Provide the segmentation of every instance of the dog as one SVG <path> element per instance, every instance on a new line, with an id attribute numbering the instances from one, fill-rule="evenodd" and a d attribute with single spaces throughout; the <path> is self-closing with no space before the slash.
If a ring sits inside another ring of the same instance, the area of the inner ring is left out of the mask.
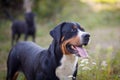
<path id="1" fill-rule="evenodd" d="M 29 36 L 32 36 L 32 41 L 35 42 L 36 30 L 35 22 L 34 17 L 35 19 L 35 14 L 32 12 L 26 12 L 25 15 L 25 21 L 17 20 L 14 19 L 13 16 L 11 16 L 9 12 L 6 10 L 4 11 L 7 17 L 9 17 L 12 22 L 11 30 L 12 32 L 12 40 L 11 45 L 13 46 L 14 45 L 14 41 L 16 41 L 16 44 L 21 36 L 21 34 L 22 34 L 26 35 L 24 37 L 25 42 L 27 40 Z"/>
<path id="2" fill-rule="evenodd" d="M 23 72 L 27 80 L 76 80 L 78 64 L 78 59 L 79 57 L 84 58 L 88 57 L 88 55 L 86 51 L 83 47 L 83 46 L 88 44 L 90 36 L 90 34 L 83 29 L 78 23 L 74 22 L 63 22 L 58 25 L 52 30 L 50 31 L 50 35 L 51 35 L 53 39 L 48 49 L 44 49 L 39 46 L 33 42 L 28 41 L 24 42 L 25 41 L 17 43 L 11 50 L 8 57 L 7 64 L 7 75 L 6 80 L 16 80 L 16 79 L 18 75 L 19 71 Z"/>

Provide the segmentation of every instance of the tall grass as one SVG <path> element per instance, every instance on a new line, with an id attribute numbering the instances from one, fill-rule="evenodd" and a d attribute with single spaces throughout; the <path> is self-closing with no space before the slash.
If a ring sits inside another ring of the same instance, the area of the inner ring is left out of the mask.
<path id="1" fill-rule="evenodd" d="M 113 53 L 113 47 L 109 47 L 105 49 L 99 48 L 101 47 L 96 47 L 95 50 L 96 52 L 93 54 L 91 54 L 91 58 L 89 59 L 82 59 L 79 63 L 79 71 L 78 75 L 77 80 L 119 80 L 120 78 L 120 74 L 119 76 L 120 72 L 118 71 L 119 69 L 119 66 L 120 64 L 117 62 L 120 61 L 120 59 L 117 58 L 120 57 L 120 53 L 119 51 L 116 55 L 114 54 Z M 118 69 L 117 71 L 118 72 L 114 72 L 117 70 L 116 69 Z"/>

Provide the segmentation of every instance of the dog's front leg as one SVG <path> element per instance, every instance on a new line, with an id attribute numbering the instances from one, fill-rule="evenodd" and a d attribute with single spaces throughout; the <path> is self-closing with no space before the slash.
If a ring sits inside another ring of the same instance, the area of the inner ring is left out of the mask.
<path id="1" fill-rule="evenodd" d="M 76 65 L 76 68 L 73 74 L 72 80 L 76 80 L 77 73 L 78 67 L 78 62 Z"/>
<path id="2" fill-rule="evenodd" d="M 27 32 L 24 37 L 24 41 L 27 41 L 28 37 L 28 36 Z"/>

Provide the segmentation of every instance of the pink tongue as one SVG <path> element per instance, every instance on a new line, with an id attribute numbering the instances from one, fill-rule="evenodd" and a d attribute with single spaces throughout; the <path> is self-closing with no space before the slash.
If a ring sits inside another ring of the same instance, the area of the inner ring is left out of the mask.
<path id="1" fill-rule="evenodd" d="M 78 54 L 82 57 L 84 57 L 82 58 L 88 57 L 87 51 L 83 48 L 79 47 L 76 47 L 77 51 L 78 49 Z"/>

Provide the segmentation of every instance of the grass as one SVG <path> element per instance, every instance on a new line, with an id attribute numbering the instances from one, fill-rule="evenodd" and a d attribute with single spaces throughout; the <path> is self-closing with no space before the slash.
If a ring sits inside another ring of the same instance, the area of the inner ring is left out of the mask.
<path id="1" fill-rule="evenodd" d="M 94 53 L 96 54 L 91 56 L 92 59 L 81 60 L 79 63 L 79 68 L 80 72 L 78 74 L 79 78 L 78 76 L 78 80 L 119 80 L 120 77 L 119 76 L 120 72 L 118 71 L 119 69 L 119 63 L 116 62 L 120 61 L 120 60 L 115 58 L 118 56 L 120 57 L 120 52 L 117 52 L 115 57 L 114 55 L 113 57 L 113 48 L 111 47 L 109 47 L 105 49 L 101 49 L 100 47 L 96 47 L 95 50 L 98 52 Z M 116 69 L 118 69 L 116 73 L 115 74 Z M 101 52 L 103 53 L 100 53 Z M 114 68 L 115 67 L 117 68 Z"/>
<path id="2" fill-rule="evenodd" d="M 79 62 L 79 67 L 77 80 L 120 80 L 120 63 L 119 65 L 120 59 L 119 60 L 120 56 L 120 36 L 119 31 L 120 29 L 119 24 L 120 26 L 119 20 L 120 22 L 120 15 L 119 17 L 120 11 L 115 8 L 114 10 L 106 10 L 98 12 L 96 12 L 92 11 L 90 7 L 84 3 L 80 3 L 80 1 L 79 0 L 73 1 L 75 0 L 70 0 L 70 1 L 64 8 L 62 12 L 57 14 L 49 21 L 44 22 L 40 22 L 38 21 L 42 21 L 37 18 L 37 34 L 36 43 L 43 47 L 47 48 L 51 42 L 52 40 L 52 39 L 49 34 L 49 31 L 59 23 L 65 21 L 70 21 L 79 22 L 86 30 L 86 31 L 90 32 L 91 36 L 91 41 L 90 43 L 86 48 L 90 56 L 90 59 L 86 60 L 85 61 L 80 59 Z M 10 26 L 11 22 L 6 20 L 0 22 L 0 80 L 5 80 L 6 72 L 6 62 L 7 58 L 11 45 L 11 34 Z M 20 74 L 18 80 L 23 80 L 23 74 Z M 23 40 L 21 37 L 21 41 Z"/>

